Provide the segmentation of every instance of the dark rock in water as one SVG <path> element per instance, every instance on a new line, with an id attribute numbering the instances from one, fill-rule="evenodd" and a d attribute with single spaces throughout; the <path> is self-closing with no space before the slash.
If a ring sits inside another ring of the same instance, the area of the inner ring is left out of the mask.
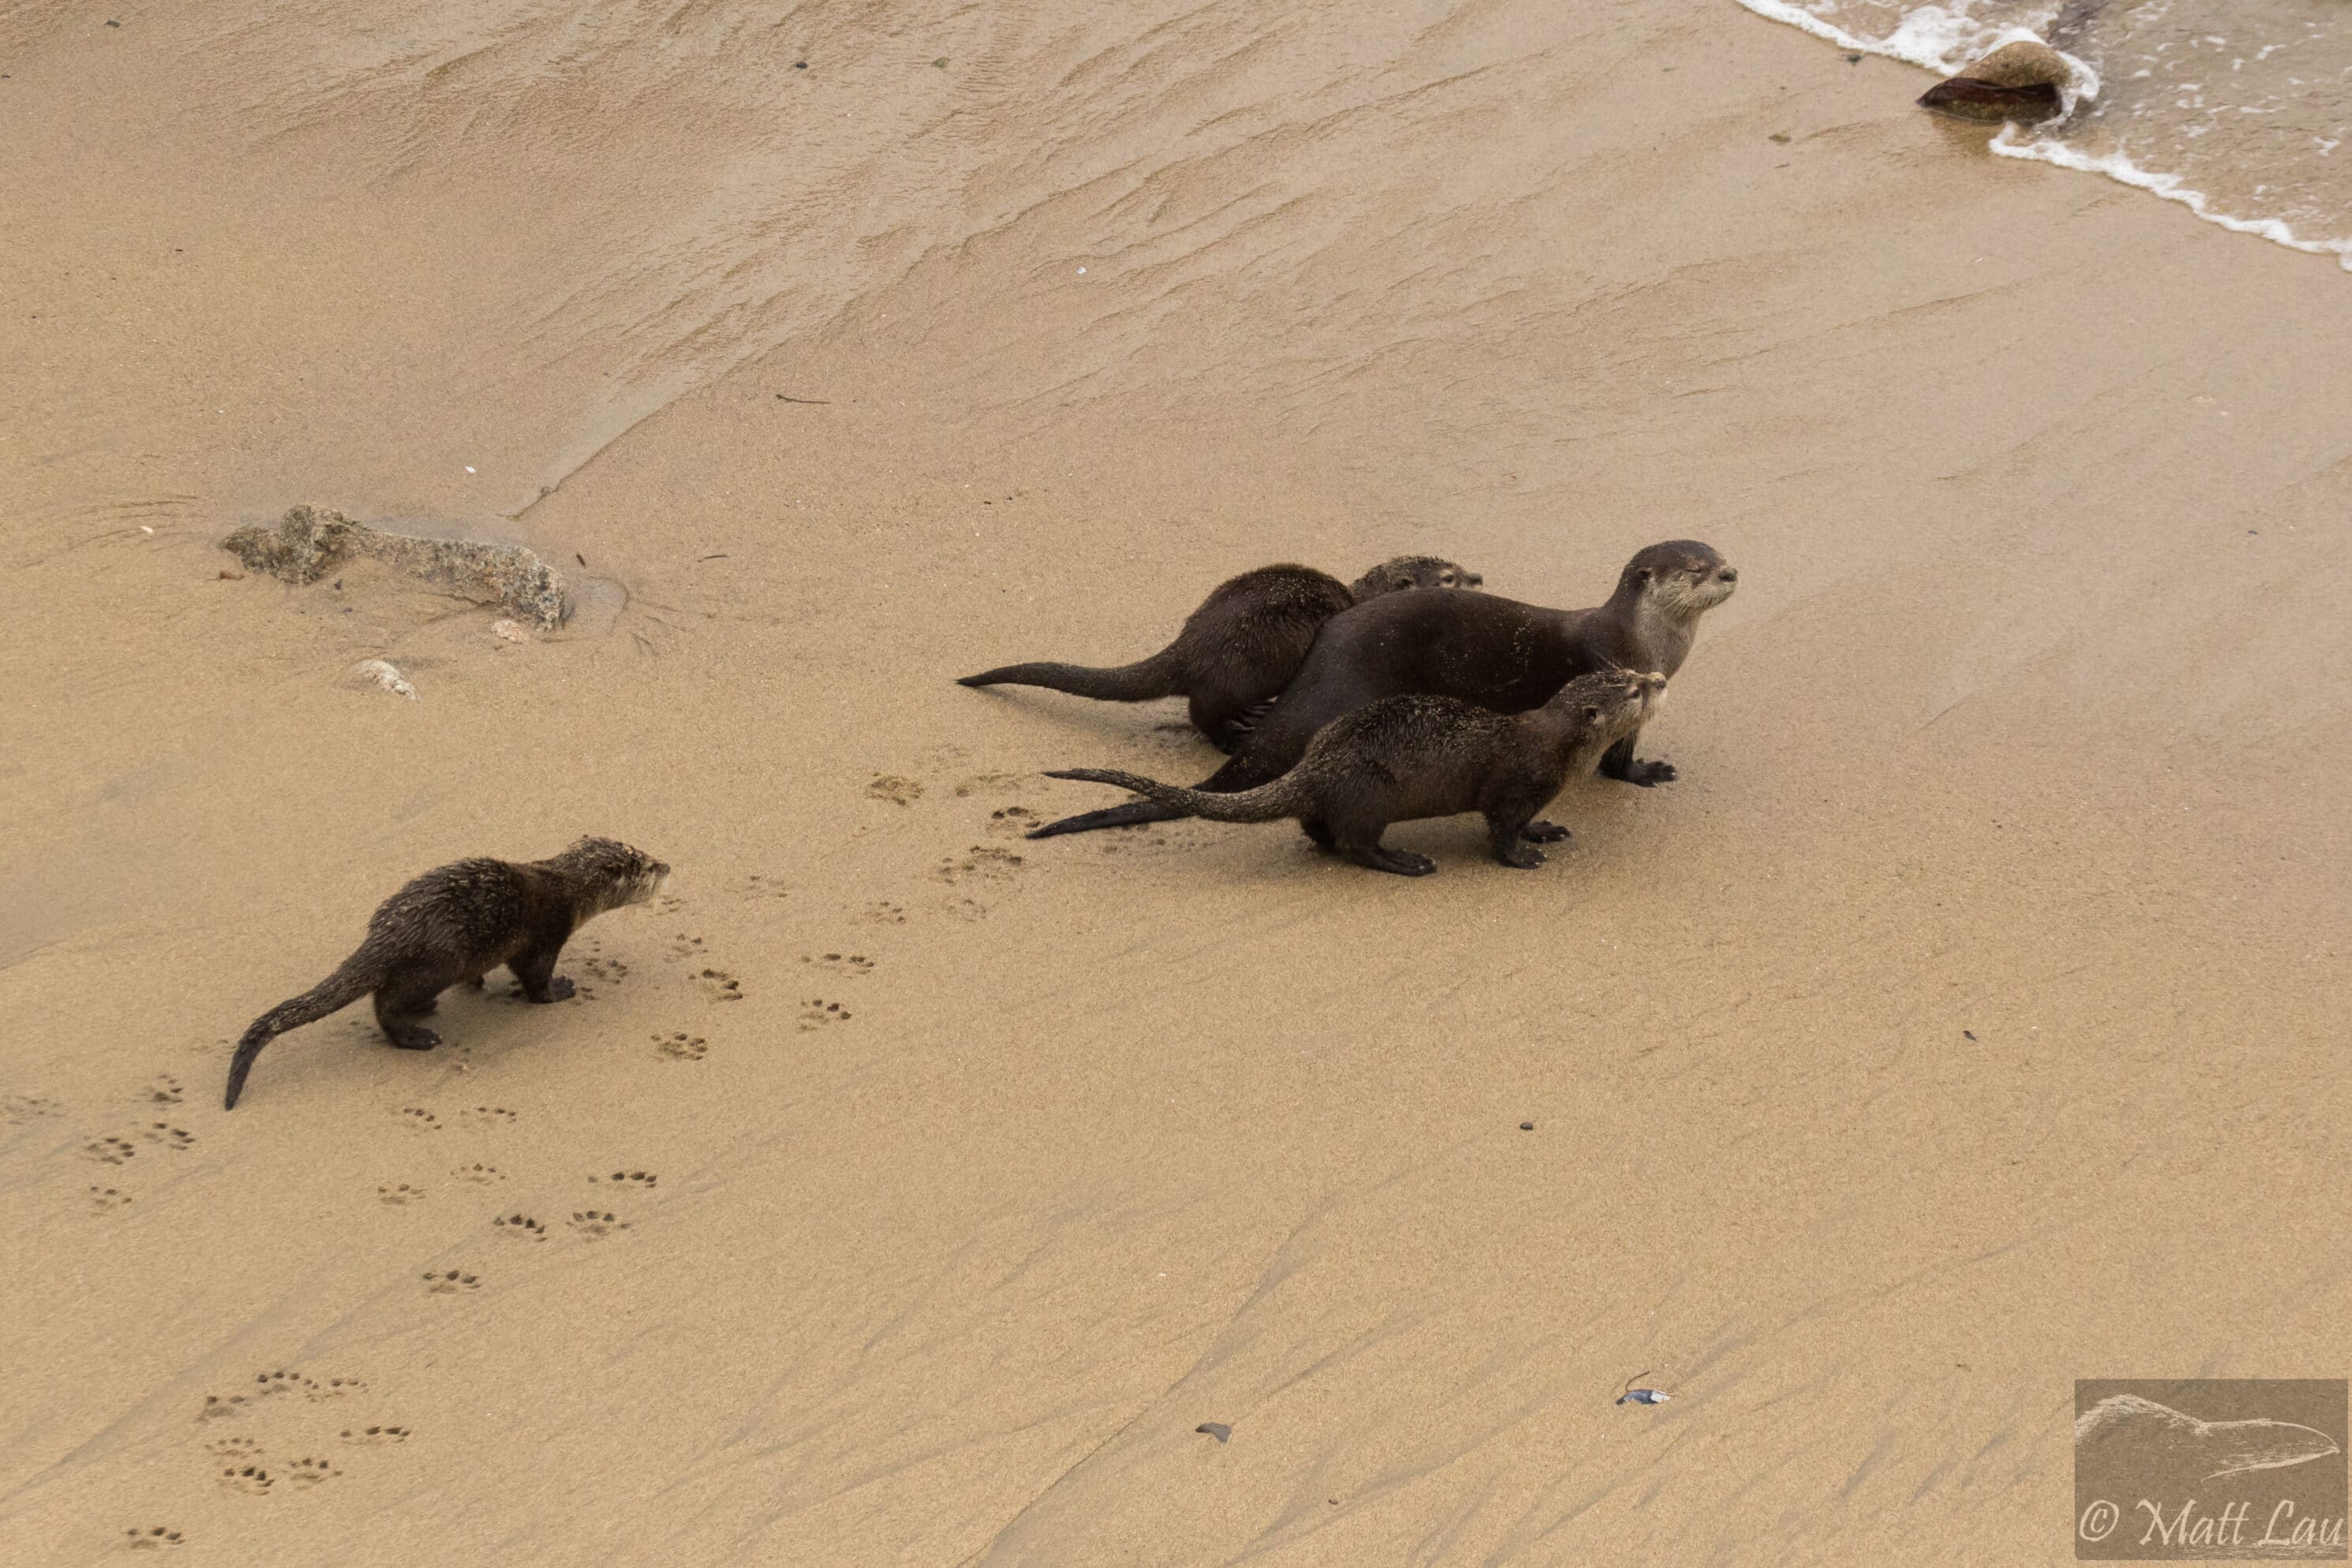
<path id="1" fill-rule="evenodd" d="M 314 582 L 354 555 L 374 558 L 469 598 L 500 604 L 551 631 L 571 613 L 565 580 L 531 550 L 517 546 L 463 540 L 441 540 L 375 530 L 332 510 L 297 505 L 276 524 L 240 527 L 222 540 L 222 546 L 249 569 L 299 586 Z"/>
<path id="2" fill-rule="evenodd" d="M 1916 100 L 1919 106 L 1951 117 L 1990 123 L 2012 121 L 2037 123 L 2057 117 L 2063 110 L 2063 100 L 2055 85 L 2041 84 L 2019 88 L 2006 87 L 1966 77 L 1956 77 L 1937 84 Z"/>
<path id="3" fill-rule="evenodd" d="M 2019 40 L 1999 47 L 1924 94 L 1917 101 L 1921 107 L 1959 118 L 1987 122 L 2013 120 L 2032 124 L 2059 116 L 2063 110 L 2063 89 L 2074 80 L 2074 69 L 2066 57 L 2047 45 L 2036 41 Z"/>
<path id="4" fill-rule="evenodd" d="M 1999 47 L 1965 68 L 1958 77 L 2002 88 L 2027 88 L 2044 85 L 2062 89 L 2072 83 L 2074 71 L 2066 57 L 2047 45 L 2033 40 L 2018 40 Z"/>

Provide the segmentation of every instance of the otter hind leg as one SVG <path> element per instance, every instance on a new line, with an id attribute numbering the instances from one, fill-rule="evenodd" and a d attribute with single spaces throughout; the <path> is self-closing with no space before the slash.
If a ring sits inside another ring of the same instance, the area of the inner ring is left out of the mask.
<path id="1" fill-rule="evenodd" d="M 1378 871 L 1415 877 L 1432 874 L 1438 869 L 1433 860 L 1415 852 L 1391 849 L 1376 844 L 1343 848 L 1340 852 L 1355 863 Z"/>
<path id="2" fill-rule="evenodd" d="M 1571 837 L 1570 830 L 1544 820 L 1528 821 L 1519 831 L 1520 837 L 1528 841 L 1540 843 L 1562 841 Z"/>
<path id="3" fill-rule="evenodd" d="M 1300 818 L 1300 826 L 1307 837 L 1321 850 L 1328 852 L 1336 849 L 1336 841 L 1330 827 L 1319 818 Z"/>
<path id="4" fill-rule="evenodd" d="M 1354 863 L 1374 870 L 1408 876 L 1421 876 L 1433 873 L 1437 868 L 1433 860 L 1415 852 L 1388 848 L 1381 842 L 1388 823 L 1382 822 L 1331 823 L 1335 851 Z"/>
<path id="5" fill-rule="evenodd" d="M 373 995 L 373 1009 L 380 1027 L 392 1044 L 404 1050 L 430 1051 L 442 1042 L 439 1035 L 418 1021 L 436 1009 L 440 985 L 435 979 L 394 972 Z"/>
<path id="6" fill-rule="evenodd" d="M 1613 743 L 1603 755 L 1597 769 L 1602 776 L 1646 788 L 1675 779 L 1678 772 L 1672 764 L 1654 760 L 1637 760 L 1633 754 L 1638 733 Z"/>

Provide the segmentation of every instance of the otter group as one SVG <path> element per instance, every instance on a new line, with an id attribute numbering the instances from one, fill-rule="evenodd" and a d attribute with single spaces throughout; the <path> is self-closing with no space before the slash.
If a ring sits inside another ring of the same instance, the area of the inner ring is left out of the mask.
<path id="1" fill-rule="evenodd" d="M 1113 785 L 1143 799 L 1040 826 L 1032 838 L 1189 816 L 1241 823 L 1295 819 L 1316 845 L 1370 869 L 1418 877 L 1436 869 L 1428 858 L 1381 842 L 1390 823 L 1468 812 L 1484 815 L 1496 860 L 1526 870 L 1545 863 L 1539 845 L 1570 834 L 1539 816 L 1571 779 L 1589 771 L 1646 788 L 1675 778 L 1672 765 L 1635 758 L 1636 738 L 1689 653 L 1701 615 L 1733 593 L 1738 575 L 1711 546 L 1678 539 L 1637 551 L 1605 602 L 1583 611 L 1557 611 L 1481 593 L 1481 575 L 1433 556 L 1395 557 L 1348 584 L 1312 568 L 1284 564 L 1246 572 L 1218 586 L 1162 651 L 1129 664 L 1103 668 L 1049 662 L 1009 665 L 962 679 L 963 685 L 1030 685 L 1113 702 L 1185 696 L 1193 726 L 1229 758 L 1192 789 L 1115 770 L 1072 768 L 1047 776 Z M 593 916 L 654 898 L 670 873 L 667 864 L 614 840 L 586 837 L 543 862 L 467 859 L 430 871 L 404 885 L 376 910 L 357 949 L 322 982 L 260 1015 L 236 1043 L 228 1072 L 224 1106 L 235 1109 L 257 1056 L 272 1039 L 372 995 L 379 1028 L 401 1050 L 433 1050 L 441 1038 L 424 1024 L 442 991 L 508 967 L 528 1001 L 552 1004 L 574 994 L 554 967 L 565 942 Z"/>
<path id="2" fill-rule="evenodd" d="M 1677 539 L 1646 547 L 1626 563 L 1609 599 L 1591 609 L 1561 612 L 1480 593 L 1402 591 L 1433 586 L 1475 587 L 1484 580 L 1450 562 L 1409 556 L 1373 570 L 1320 618 L 1301 644 L 1297 595 L 1267 593 L 1254 584 L 1309 569 L 1277 566 L 1234 579 L 1215 591 L 1169 649 L 1134 666 L 1219 692 L 1207 723 L 1195 698 L 1194 725 L 1231 755 L 1223 766 L 1190 789 L 1110 769 L 1058 769 L 1048 776 L 1111 784 L 1146 798 L 1056 821 L 1033 831 L 1032 839 L 1189 816 L 1236 822 L 1297 819 L 1316 844 L 1372 869 L 1418 876 L 1435 869 L 1426 857 L 1384 848 L 1381 837 L 1390 822 L 1476 810 L 1486 815 L 1496 858 L 1521 869 L 1543 863 L 1525 841 L 1566 838 L 1567 831 L 1533 820 L 1574 775 L 1586 771 L 1647 788 L 1677 777 L 1671 764 L 1635 758 L 1637 735 L 1692 648 L 1700 617 L 1735 591 L 1738 573 L 1709 545 Z M 1137 701 L 1140 679 L 1108 691 L 1114 672 L 1030 664 L 965 678 L 965 685 L 1017 682 Z M 1230 703 L 1247 671 L 1247 690 L 1261 693 L 1238 720 Z M 1194 689 L 1171 684 L 1160 695 Z"/>

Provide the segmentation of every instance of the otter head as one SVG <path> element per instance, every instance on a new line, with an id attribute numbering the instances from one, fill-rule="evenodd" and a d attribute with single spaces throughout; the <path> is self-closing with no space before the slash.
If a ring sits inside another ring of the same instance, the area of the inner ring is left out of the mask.
<path id="1" fill-rule="evenodd" d="M 667 864 L 618 841 L 593 836 L 579 839 L 555 858 L 554 864 L 597 889 L 599 909 L 608 910 L 647 902 L 661 891 L 671 871 Z"/>
<path id="2" fill-rule="evenodd" d="M 1358 602 L 1385 592 L 1420 588 L 1447 588 L 1477 589 L 1483 586 L 1483 576 L 1447 559 L 1427 556 L 1401 556 L 1378 564 L 1350 586 Z"/>
<path id="3" fill-rule="evenodd" d="M 1643 727 L 1655 712 L 1668 683 L 1664 675 L 1654 672 L 1641 673 L 1617 668 L 1579 677 L 1563 687 L 1551 705 L 1567 717 L 1570 734 L 1580 745 L 1607 744 Z"/>
<path id="4" fill-rule="evenodd" d="M 1643 602 L 1675 621 L 1693 618 L 1722 602 L 1735 591 L 1738 574 L 1716 549 L 1699 541 L 1676 540 L 1649 546 L 1636 553 L 1622 571 L 1615 597 L 1628 603 Z"/>

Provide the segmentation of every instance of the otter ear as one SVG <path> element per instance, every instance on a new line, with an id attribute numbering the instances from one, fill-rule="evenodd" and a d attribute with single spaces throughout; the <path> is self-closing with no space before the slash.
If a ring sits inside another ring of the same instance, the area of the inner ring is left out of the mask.
<path id="1" fill-rule="evenodd" d="M 1652 569 L 1645 567 L 1635 569 L 1633 575 L 1636 580 L 1645 583 L 1651 580 L 1654 574 Z"/>

